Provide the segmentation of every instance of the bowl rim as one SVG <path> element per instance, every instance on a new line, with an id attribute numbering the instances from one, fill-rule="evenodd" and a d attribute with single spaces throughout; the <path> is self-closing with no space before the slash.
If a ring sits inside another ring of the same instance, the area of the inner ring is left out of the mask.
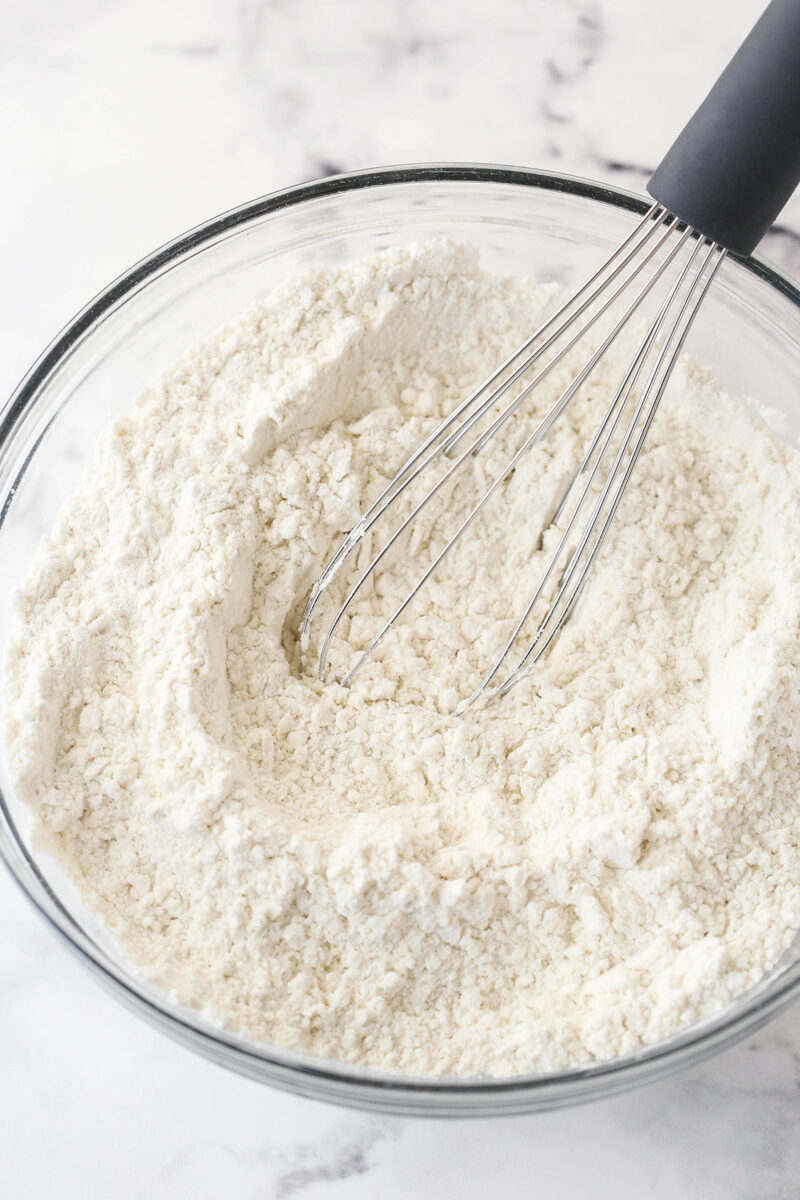
<path id="1" fill-rule="evenodd" d="M 13 846 L 45 896 L 37 896 L 0 839 L 0 858 L 35 909 L 99 981 L 141 1015 L 176 1038 L 219 1063 L 266 1082 L 321 1100 L 409 1115 L 503 1115 L 588 1100 L 652 1080 L 691 1061 L 696 1062 L 753 1031 L 788 1005 L 800 990 L 800 960 L 734 1013 L 728 1007 L 670 1038 L 623 1057 L 559 1071 L 498 1078 L 428 1078 L 394 1075 L 257 1044 L 205 1021 L 198 1012 L 196 1021 L 171 1010 L 126 976 L 80 926 L 51 889 L 26 846 L 0 790 L 0 810 Z M 330 176 L 269 193 L 191 228 L 135 263 L 90 300 L 44 349 L 0 410 L 0 451 L 39 390 L 76 343 L 110 311 L 166 267 L 245 224 L 295 205 L 356 190 L 429 182 L 501 184 L 556 191 L 636 213 L 645 213 L 651 202 L 627 189 L 577 176 L 524 167 L 467 163 L 426 163 L 378 167 Z M 800 290 L 790 277 L 765 258 L 728 256 L 800 308 Z M 12 499 L 10 494 L 0 510 L 1 527 Z"/>

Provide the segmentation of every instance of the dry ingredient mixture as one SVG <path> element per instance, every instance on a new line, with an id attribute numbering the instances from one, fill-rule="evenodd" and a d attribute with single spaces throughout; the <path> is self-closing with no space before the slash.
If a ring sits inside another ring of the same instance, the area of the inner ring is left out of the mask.
<path id="1" fill-rule="evenodd" d="M 512 625 L 536 572 L 538 522 L 577 463 L 620 375 L 621 356 L 606 363 L 548 439 L 521 463 L 499 502 L 349 690 L 299 671 L 294 636 L 308 586 L 339 538 L 427 429 L 555 305 L 555 288 L 482 274 L 474 248 L 441 241 L 298 277 L 184 357 L 104 442 L 80 490 L 66 505 L 19 592 L 17 626 L 5 660 L 5 739 L 17 790 L 35 811 L 41 843 L 60 858 L 143 972 L 233 1028 L 287 1047 L 410 1074 L 496 1075 L 562 1067 L 625 1053 L 711 1013 L 760 978 L 790 943 L 800 919 L 800 455 L 769 436 L 692 360 L 679 365 L 583 603 L 538 671 L 498 703 L 454 717 L 451 705 Z M 357 647 L 409 578 L 402 560 L 361 601 L 346 638 Z M 542 388 L 542 407 L 567 380 L 567 367 Z M 469 469 L 490 472 L 490 454 Z"/>

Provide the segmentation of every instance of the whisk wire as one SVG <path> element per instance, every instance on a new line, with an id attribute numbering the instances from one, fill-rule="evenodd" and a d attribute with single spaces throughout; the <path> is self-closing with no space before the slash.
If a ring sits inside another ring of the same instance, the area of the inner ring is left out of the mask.
<path id="1" fill-rule="evenodd" d="M 522 458 L 549 429 L 624 325 L 645 295 L 655 284 L 661 271 L 653 275 L 580 374 L 565 391 L 539 424 L 519 448 L 431 563 L 359 656 L 343 680 L 344 685 L 349 684 L 460 538 L 514 470 Z M 324 672 L 329 647 L 336 630 L 355 596 L 402 534 L 417 520 L 421 511 L 459 469 L 467 458 L 476 451 L 481 441 L 492 438 L 506 418 L 510 404 L 482 437 L 468 447 L 416 505 L 357 579 L 336 614 L 321 647 L 320 662 Z M 686 230 L 659 270 L 663 269 L 680 250 L 692 231 Z M 681 284 L 689 267 L 688 263 L 669 298 Z M 653 325 L 651 342 L 661 325 Z M 579 341 L 578 337 L 572 340 L 570 347 Z M 661 310 L 666 311 L 667 301 Z"/>
<path id="2" fill-rule="evenodd" d="M 491 695 L 505 693 L 536 665 L 564 624 L 584 585 L 620 503 L 667 385 L 673 368 L 697 312 L 726 253 L 718 244 L 712 243 L 684 301 L 674 320 L 651 371 L 609 472 L 606 483 L 566 568 L 557 594 L 526 652 L 515 668 Z M 619 468 L 627 452 L 643 411 L 655 386 L 638 438 L 633 447 L 609 508 L 598 529 L 597 524 Z M 565 595 L 594 529 L 597 535 L 575 583 L 559 613 L 558 607 Z M 670 298 L 675 296 L 700 246 L 700 242 Z M 703 281 L 704 271 L 716 253 L 717 259 Z M 567 539 L 562 538 L 552 562 Z M 513 644 L 512 640 L 500 660 L 499 666 Z M 584 496 L 591 489 L 591 477 L 584 490 Z M 474 695 L 476 699 L 484 690 L 483 685 Z M 525 618 L 530 615 L 532 604 Z"/>
<path id="3" fill-rule="evenodd" d="M 311 592 L 301 621 L 300 640 L 301 654 L 306 646 L 311 617 L 320 597 L 353 549 L 370 530 L 387 505 L 409 486 L 432 459 L 428 458 L 415 472 L 415 467 L 427 452 L 492 385 L 502 378 L 503 374 L 545 334 L 556 325 L 574 303 L 587 293 L 628 247 L 632 248 L 617 265 L 612 275 L 595 289 L 575 316 L 584 311 L 608 284 L 644 246 L 668 214 L 658 203 L 654 203 L 643 216 L 637 226 L 588 280 L 549 318 L 482 382 L 435 428 L 406 461 L 362 515 L 359 521 L 347 535 L 323 570 Z M 553 342 L 555 336 L 541 346 L 521 364 L 511 376 L 493 389 L 481 412 L 486 411 L 520 378 Z M 435 449 L 434 457 L 450 448 L 448 441 Z M 560 326 L 555 337 L 560 336 Z"/>
<path id="4" fill-rule="evenodd" d="M 590 448 L 579 469 L 569 482 L 550 524 L 554 526 L 563 510 L 577 480 L 589 461 L 604 432 L 608 430 L 599 456 L 534 592 L 492 669 L 470 698 L 470 702 L 478 698 L 498 672 L 530 617 L 554 572 L 591 489 L 604 457 L 608 450 L 651 348 L 657 338 L 670 307 L 692 266 L 700 247 L 699 241 L 677 280 L 662 303 L 655 319 L 641 343 L 596 433 Z M 582 538 L 562 574 L 558 595 L 540 627 L 540 633 L 544 631 L 571 577 L 571 567 L 585 544 Z M 613 480 L 616 460 L 608 474 L 606 485 L 597 503 L 594 518 Z M 591 517 L 584 532 L 584 538 L 588 538 L 592 521 Z M 619 451 L 624 452 L 626 441 L 624 437 Z M 625 437 L 631 437 L 632 427 L 630 424 Z M 641 396 L 646 397 L 646 387 Z"/>
<path id="5" fill-rule="evenodd" d="M 394 531 L 352 586 L 335 615 L 321 644 L 318 657 L 318 676 L 324 680 L 330 646 L 341 621 L 355 597 L 401 536 L 418 517 L 422 510 L 443 488 L 470 455 L 477 453 L 497 432 L 547 374 L 582 340 L 586 333 L 628 287 L 633 279 L 666 241 L 678 221 L 671 216 L 661 236 L 630 273 L 570 340 L 541 369 L 516 398 L 506 405 L 487 430 L 458 457 Z M 648 279 L 623 316 L 577 376 L 544 418 L 476 508 L 459 528 L 430 567 L 357 659 L 343 681 L 348 685 L 448 552 L 524 455 L 547 433 L 635 310 L 679 251 L 691 231 L 687 229 L 654 274 Z M 360 535 L 352 538 L 350 547 L 343 543 L 341 561 L 374 526 L 393 501 L 449 446 L 454 446 L 507 389 L 509 381 L 505 381 L 448 439 L 444 446 L 436 446 L 416 468 L 383 503 L 376 502 L 362 519 Z M 556 339 L 551 338 L 529 358 L 517 374 L 517 378 Z M 308 621 L 318 596 L 312 594 L 307 607 Z M 319 593 L 333 575 L 320 579 Z M 637 243 L 636 252 L 645 244 L 646 238 Z M 618 270 L 605 282 L 604 287 L 618 274 Z M 577 313 L 582 313 L 588 305 L 583 304 Z M 395 478 L 402 475 L 403 467 Z"/>
<path id="6" fill-rule="evenodd" d="M 499 656 L 474 692 L 458 709 L 485 695 L 487 699 L 506 692 L 539 661 L 573 609 L 619 505 L 675 363 L 697 311 L 726 253 L 687 226 L 675 237 L 678 219 L 658 204 L 653 204 L 630 234 L 589 280 L 439 423 L 408 458 L 345 537 L 313 586 L 301 620 L 300 659 L 306 654 L 311 620 L 322 595 L 342 566 L 404 492 L 442 455 L 449 455 L 487 415 L 490 423 L 460 451 L 389 535 L 347 591 L 320 644 L 317 662 L 318 677 L 324 680 L 333 639 L 353 601 L 399 539 L 471 456 L 479 453 L 517 411 L 538 385 L 586 336 L 640 276 L 649 262 L 653 265 L 627 306 L 571 381 L 515 451 L 434 558 L 353 662 L 341 681 L 349 685 L 448 554 L 524 457 L 549 431 L 685 245 L 695 239 L 690 254 L 657 311 L 582 460 L 563 491 L 547 528 L 557 527 L 569 501 L 578 493 L 565 527 L 531 597 Z M 498 684 L 492 687 L 559 569 L 554 594 L 523 655 Z M 568 550 L 581 512 L 596 493 L 594 504 L 573 550 Z M 655 359 L 624 426 L 623 419 L 638 388 L 638 381 L 654 352 Z M 492 415 L 492 408 L 539 363 L 529 379 Z M 698 269 L 696 264 L 704 246 L 708 248 Z M 600 469 L 612 462 L 601 482 Z"/>
<path id="7" fill-rule="evenodd" d="M 582 340 L 585 335 L 609 309 L 664 244 L 679 220 L 670 216 L 661 236 L 645 255 L 635 264 L 632 271 L 570 339 L 529 382 L 502 414 L 502 418 L 483 435 L 473 452 L 479 452 L 554 367 Z M 446 453 L 465 436 L 474 425 L 514 383 L 518 381 L 563 334 L 563 325 L 543 343 L 522 365 L 515 374 L 487 398 L 473 414 L 444 443 L 439 452 Z M 646 245 L 655 229 L 659 227 L 657 222 L 637 246 L 618 266 L 605 282 L 583 302 L 570 318 L 570 324 L 574 324 L 627 265 L 632 257 Z"/>

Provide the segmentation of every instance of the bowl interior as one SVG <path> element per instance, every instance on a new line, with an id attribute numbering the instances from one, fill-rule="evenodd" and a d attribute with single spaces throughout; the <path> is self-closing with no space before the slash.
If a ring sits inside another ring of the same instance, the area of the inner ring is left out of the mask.
<path id="1" fill-rule="evenodd" d="M 186 236 L 134 269 L 83 311 L 43 357 L 5 409 L 0 427 L 0 644 L 5 644 L 12 620 L 11 595 L 64 499 L 77 487 L 98 437 L 180 354 L 297 271 L 367 255 L 389 247 L 444 236 L 477 244 L 487 269 L 578 285 L 631 229 L 644 204 L 606 188 L 529 173 L 454 169 L 433 179 L 430 172 L 390 172 L 323 182 L 249 206 Z M 575 1101 L 643 1079 L 738 1036 L 788 999 L 800 976 L 797 952 L 793 952 L 755 989 L 713 1020 L 627 1060 L 561 1075 L 482 1084 L 410 1082 L 299 1058 L 226 1035 L 150 987 L 124 959 L 54 861 L 31 850 L 29 814 L 14 797 L 0 753 L 0 849 L 28 894 L 118 993 L 193 1046 L 244 1072 L 324 1098 L 414 1112 L 510 1111 Z M 712 368 L 729 390 L 746 398 L 781 437 L 800 444 L 800 307 L 795 289 L 767 268 L 728 259 L 690 334 L 686 350 Z"/>

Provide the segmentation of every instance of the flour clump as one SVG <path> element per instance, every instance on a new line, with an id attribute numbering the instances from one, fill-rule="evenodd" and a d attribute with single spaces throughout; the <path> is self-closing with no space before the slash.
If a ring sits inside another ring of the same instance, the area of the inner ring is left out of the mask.
<path id="1" fill-rule="evenodd" d="M 471 537 L 348 690 L 299 670 L 295 637 L 307 589 L 340 538 L 430 428 L 557 304 L 558 288 L 483 273 L 472 247 L 439 241 L 312 272 L 290 282 L 183 357 L 111 431 L 21 585 L 5 666 L 5 741 L 15 788 L 35 813 L 40 843 L 58 857 L 142 972 L 230 1027 L 277 1045 L 406 1074 L 472 1076 L 551 1070 L 631 1052 L 717 1010 L 760 978 L 792 941 L 800 916 L 800 455 L 771 436 L 693 360 L 680 360 L 583 602 L 538 670 L 497 703 L 455 717 L 451 709 L 519 612 L 539 551 L 537 523 L 577 464 L 625 366 L 624 350 L 606 360 L 548 439 L 525 458 Z M 346 635 L 356 648 L 409 580 L 401 558 L 359 600 Z M 571 377 L 564 362 L 534 401 L 544 410 Z M 477 457 L 472 482 L 492 464 Z"/>

